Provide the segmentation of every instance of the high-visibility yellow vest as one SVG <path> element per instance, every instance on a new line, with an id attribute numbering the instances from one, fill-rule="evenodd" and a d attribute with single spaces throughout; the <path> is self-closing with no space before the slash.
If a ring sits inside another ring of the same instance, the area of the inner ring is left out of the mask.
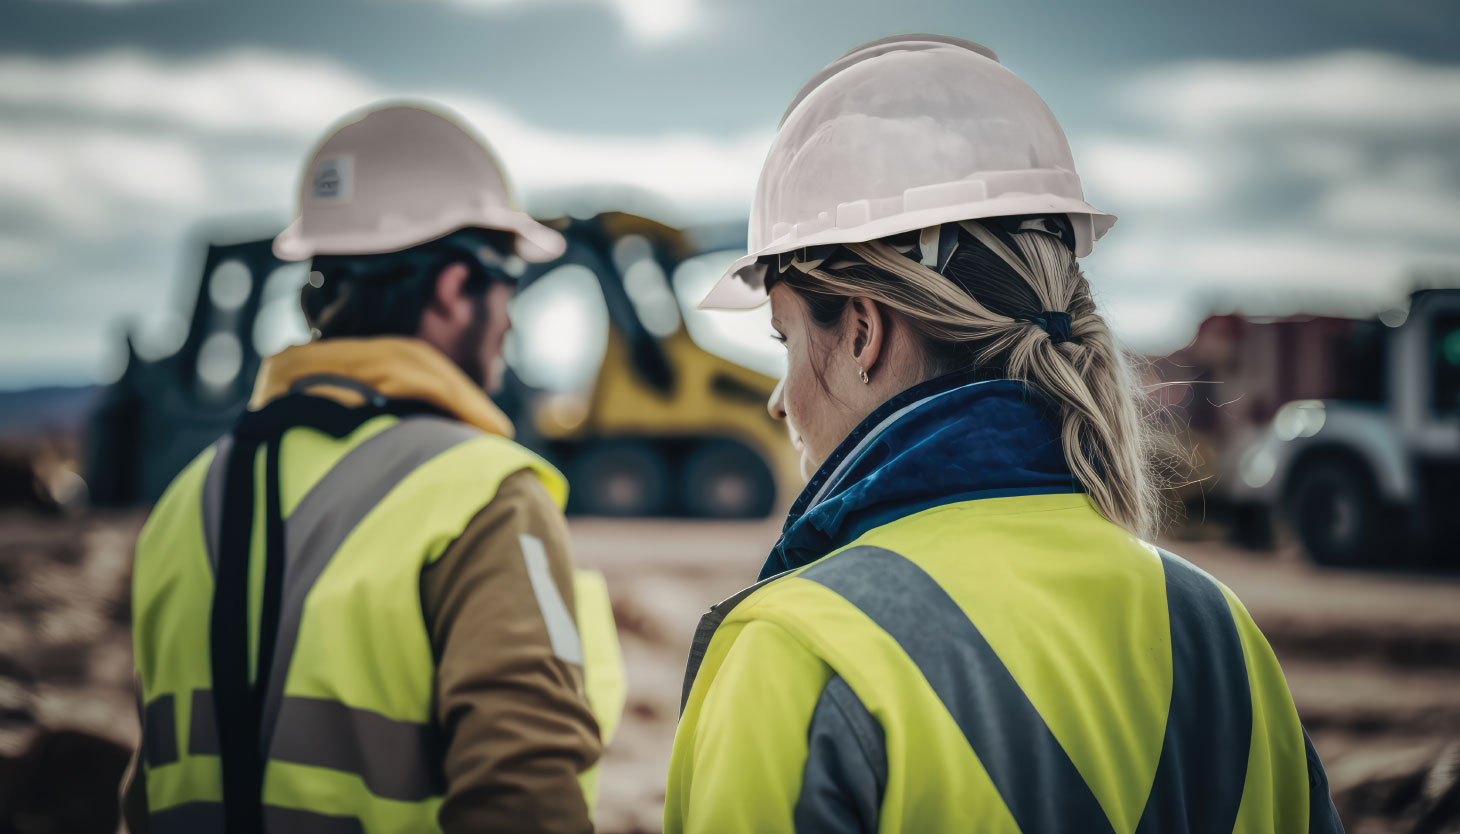
<path id="1" fill-rule="evenodd" d="M 694 641 L 667 789 L 665 831 L 768 832 L 796 830 L 875 830 L 885 832 L 1307 832 L 1338 830 L 1327 787 L 1271 648 L 1237 598 L 1211 576 L 1104 520 L 1083 493 L 983 498 L 934 507 L 879 526 L 819 560 L 767 580 L 711 609 Z"/>
<path id="2" fill-rule="evenodd" d="M 567 483 L 553 467 L 516 443 L 441 416 L 380 414 L 366 419 L 340 438 L 304 425 L 282 430 L 275 495 L 269 495 L 266 448 L 255 454 L 255 510 L 276 496 L 283 527 L 283 568 L 272 657 L 258 701 L 264 821 L 272 832 L 413 832 L 439 830 L 436 818 L 443 790 L 438 732 L 433 720 L 434 659 L 419 596 L 419 575 L 459 536 L 507 476 L 527 468 L 535 473 L 561 507 Z M 210 625 L 221 542 L 224 495 L 234 437 L 226 437 L 198 457 L 178 476 L 154 509 L 138 541 L 133 583 L 134 652 L 143 710 L 143 756 L 153 831 L 222 831 L 224 782 L 212 688 Z M 575 585 L 588 695 L 607 738 L 624 700 L 622 666 L 603 580 L 580 573 Z M 264 588 L 267 524 L 262 511 L 254 513 L 248 565 L 249 680 L 260 680 L 259 626 Z M 558 595 L 544 566 L 533 572 L 535 593 Z M 572 626 L 563 607 L 548 631 Z M 590 808 L 592 778 L 584 774 Z"/>

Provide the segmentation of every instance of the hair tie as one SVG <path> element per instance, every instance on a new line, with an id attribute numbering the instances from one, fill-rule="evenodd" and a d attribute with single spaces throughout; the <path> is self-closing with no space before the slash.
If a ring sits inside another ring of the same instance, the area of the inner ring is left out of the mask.
<path id="1" fill-rule="evenodd" d="M 1021 313 L 1015 316 L 1016 320 L 1028 321 L 1036 324 L 1050 335 L 1052 342 L 1056 344 L 1072 340 L 1071 330 L 1072 318 L 1067 312 L 1044 311 L 1039 313 L 1029 312 Z"/>

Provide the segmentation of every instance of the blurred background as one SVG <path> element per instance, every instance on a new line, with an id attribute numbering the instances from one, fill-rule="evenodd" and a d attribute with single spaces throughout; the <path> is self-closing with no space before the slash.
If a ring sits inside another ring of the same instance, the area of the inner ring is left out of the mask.
<path id="1" fill-rule="evenodd" d="M 1247 604 L 1277 650 L 1351 832 L 1460 831 L 1460 307 L 1460 5 L 1441 0 L 1234 2 L 1217 5 L 943 0 L 779 3 L 718 0 L 404 0 L 214 3 L 191 0 L 0 0 L 0 832 L 113 831 L 115 786 L 136 735 L 127 598 L 132 542 L 150 503 L 186 461 L 230 426 L 263 357 L 309 337 L 296 303 L 304 269 L 275 262 L 265 242 L 289 220 L 302 164 L 314 141 L 341 113 L 387 97 L 420 97 L 446 104 L 474 123 L 497 149 L 529 210 L 565 231 L 571 248 L 561 262 L 522 269 L 503 404 L 527 440 L 570 474 L 578 559 L 606 571 L 631 673 L 628 714 L 605 764 L 599 826 L 608 832 L 657 831 L 684 656 L 699 613 L 752 580 L 799 485 L 788 443 L 762 408 L 783 363 L 765 313 L 701 313 L 693 303 L 744 245 L 745 211 L 778 117 L 805 79 L 851 46 L 892 33 L 934 31 L 984 42 L 1042 95 L 1068 132 L 1089 201 L 1121 220 L 1083 264 L 1105 310 L 1196 462 L 1175 491 L 1167 544 L 1225 581 Z"/>

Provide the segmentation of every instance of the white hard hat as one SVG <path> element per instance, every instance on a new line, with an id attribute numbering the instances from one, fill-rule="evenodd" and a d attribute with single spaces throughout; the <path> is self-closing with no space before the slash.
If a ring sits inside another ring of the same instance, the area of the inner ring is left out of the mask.
<path id="1" fill-rule="evenodd" d="M 348 117 L 328 135 L 311 159 L 302 177 L 299 217 L 272 243 L 275 256 L 295 262 L 319 255 L 381 254 L 406 249 L 468 227 L 505 231 L 515 235 L 515 253 L 529 262 L 545 262 L 560 256 L 566 248 L 564 238 L 514 206 L 501 169 L 487 144 L 455 119 L 433 109 L 407 104 L 379 106 Z"/>
<path id="2" fill-rule="evenodd" d="M 757 306 L 766 300 L 764 256 L 825 244 L 862 242 L 947 223 L 989 217 L 1035 214 L 1067 214 L 1074 230 L 1075 254 L 1083 257 L 1116 220 L 1086 203 L 1065 134 L 1044 102 L 985 46 L 939 35 L 903 35 L 861 45 L 826 67 L 801 90 L 783 117 L 761 173 L 750 216 L 747 255 L 735 261 L 701 304 L 701 308 L 742 309 Z"/>

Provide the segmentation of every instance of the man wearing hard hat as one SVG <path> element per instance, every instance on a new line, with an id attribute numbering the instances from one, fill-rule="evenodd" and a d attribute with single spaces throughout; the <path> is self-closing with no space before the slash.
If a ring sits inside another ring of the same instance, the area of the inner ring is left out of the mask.
<path id="1" fill-rule="evenodd" d="M 348 118 L 324 140 L 304 172 L 300 216 L 273 244 L 279 258 L 313 261 L 301 301 L 316 339 L 265 361 L 249 408 L 229 433 L 186 467 L 159 501 L 138 540 L 133 591 L 134 644 L 143 739 L 123 800 L 132 831 L 245 832 L 591 831 L 592 769 L 623 705 L 622 668 L 602 579 L 573 571 L 562 508 L 567 484 L 552 466 L 511 440 L 512 425 L 483 392 L 497 388 L 512 285 L 504 260 L 549 261 L 565 249 L 561 236 L 513 207 L 501 170 L 484 143 L 450 117 L 416 106 L 385 106 Z"/>

